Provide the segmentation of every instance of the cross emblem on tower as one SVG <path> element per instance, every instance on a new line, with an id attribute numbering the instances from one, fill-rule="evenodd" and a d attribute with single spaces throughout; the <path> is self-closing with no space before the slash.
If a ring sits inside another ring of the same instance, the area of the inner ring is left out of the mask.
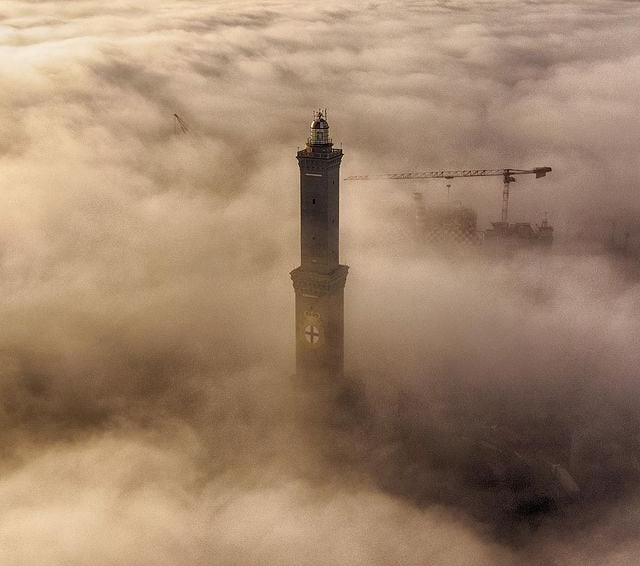
<path id="1" fill-rule="evenodd" d="M 318 343 L 320 339 L 320 332 L 319 328 L 313 325 L 307 325 L 304 330 L 305 339 L 309 343 L 314 345 Z"/>

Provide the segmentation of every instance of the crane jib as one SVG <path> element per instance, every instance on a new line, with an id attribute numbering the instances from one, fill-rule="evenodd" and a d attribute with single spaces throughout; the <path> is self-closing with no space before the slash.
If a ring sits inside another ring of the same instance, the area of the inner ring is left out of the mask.
<path id="1" fill-rule="evenodd" d="M 392 174 L 354 176 L 346 177 L 345 180 L 358 181 L 381 180 L 411 180 L 440 178 L 449 179 L 465 177 L 492 176 L 499 176 L 503 178 L 501 222 L 508 223 L 509 194 L 510 192 L 510 183 L 515 182 L 514 175 L 529 174 L 535 174 L 536 178 L 544 177 L 547 173 L 552 171 L 552 167 L 537 167 L 533 169 L 526 170 L 506 168 L 502 169 L 479 169 L 457 170 L 448 170 L 413 172 L 396 173 Z"/>
<path id="2" fill-rule="evenodd" d="M 531 174 L 535 174 L 536 178 L 544 177 L 547 173 L 552 171 L 552 167 L 535 167 L 537 168 L 526 170 L 508 168 L 502 169 L 479 169 L 457 170 L 446 170 L 398 173 L 374 175 L 360 175 L 347 177 L 344 179 L 353 181 L 358 180 L 408 180 L 438 178 L 450 179 L 457 178 L 483 176 L 500 176 L 506 179 L 510 179 L 512 175 Z"/>

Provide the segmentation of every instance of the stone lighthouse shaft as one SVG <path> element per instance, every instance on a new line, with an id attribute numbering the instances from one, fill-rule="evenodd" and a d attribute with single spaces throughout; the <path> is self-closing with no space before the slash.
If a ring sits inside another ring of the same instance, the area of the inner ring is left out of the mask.
<path id="1" fill-rule="evenodd" d="M 301 265 L 290 273 L 295 291 L 296 333 L 296 369 L 298 375 L 321 379 L 341 376 L 343 371 L 344 351 L 344 290 L 348 267 L 339 263 L 339 170 L 343 154 L 341 149 L 334 149 L 329 133 L 329 126 L 322 112 L 317 111 L 311 126 L 311 134 L 304 149 L 296 153 L 300 170 L 301 235 Z"/>

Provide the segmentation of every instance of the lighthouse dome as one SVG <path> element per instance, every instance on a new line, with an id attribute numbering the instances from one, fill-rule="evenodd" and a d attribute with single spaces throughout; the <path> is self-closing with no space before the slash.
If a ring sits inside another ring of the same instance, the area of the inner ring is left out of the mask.
<path id="1" fill-rule="evenodd" d="M 331 140 L 329 136 L 329 125 L 322 111 L 318 111 L 314 113 L 314 119 L 311 124 L 311 136 L 309 140 L 309 145 L 327 145 L 331 144 Z"/>
<path id="2" fill-rule="evenodd" d="M 322 113 L 323 112 L 318 112 L 318 113 L 315 118 L 311 124 L 311 129 L 328 129 L 329 127 L 328 123 Z"/>

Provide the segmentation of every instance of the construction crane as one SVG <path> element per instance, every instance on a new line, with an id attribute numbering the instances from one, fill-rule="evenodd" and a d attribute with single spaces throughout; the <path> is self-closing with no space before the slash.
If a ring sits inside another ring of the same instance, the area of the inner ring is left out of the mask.
<path id="1" fill-rule="evenodd" d="M 393 180 L 406 180 L 429 179 L 439 178 L 448 179 L 463 177 L 494 176 L 503 177 L 503 194 L 501 220 L 504 223 L 508 222 L 508 211 L 510 187 L 510 183 L 516 181 L 514 175 L 535 174 L 536 178 L 545 177 L 547 173 L 552 171 L 552 167 L 537 167 L 532 169 L 527 170 L 507 168 L 503 169 L 481 169 L 449 170 L 429 171 L 374 175 L 360 175 L 348 177 L 344 180 L 355 181 L 382 180 L 382 179 Z"/>
<path id="2" fill-rule="evenodd" d="M 189 132 L 189 129 L 183 119 L 176 113 L 173 114 L 174 120 L 174 133 L 177 134 L 182 133 L 180 134 L 185 134 Z"/>

